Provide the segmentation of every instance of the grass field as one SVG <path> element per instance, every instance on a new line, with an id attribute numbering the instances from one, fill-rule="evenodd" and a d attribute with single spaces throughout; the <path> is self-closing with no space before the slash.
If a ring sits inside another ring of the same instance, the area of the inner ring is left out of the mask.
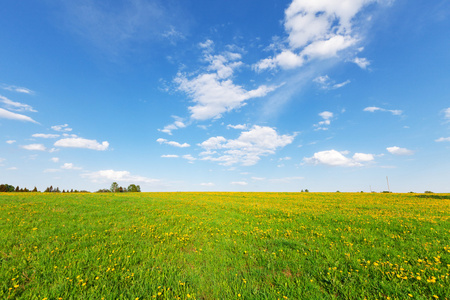
<path id="1" fill-rule="evenodd" d="M 450 195 L 425 194 L 311 193 L 158 193 L 80 194 L 0 193 L 0 299 L 365 299 L 450 299 Z"/>

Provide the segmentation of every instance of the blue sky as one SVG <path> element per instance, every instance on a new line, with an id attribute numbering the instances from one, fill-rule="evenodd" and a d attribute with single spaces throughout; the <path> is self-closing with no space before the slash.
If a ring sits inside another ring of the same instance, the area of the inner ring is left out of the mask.
<path id="1" fill-rule="evenodd" d="M 120 185 L 139 184 L 143 191 L 320 191 L 387 191 L 386 175 L 394 192 L 450 192 L 450 1 L 331 0 L 193 1 L 120 0 L 111 2 L 83 0 L 79 1 L 5 1 L 0 12 L 0 167 L 0 182 L 43 190 L 48 186 L 95 191 L 117 181 Z"/>

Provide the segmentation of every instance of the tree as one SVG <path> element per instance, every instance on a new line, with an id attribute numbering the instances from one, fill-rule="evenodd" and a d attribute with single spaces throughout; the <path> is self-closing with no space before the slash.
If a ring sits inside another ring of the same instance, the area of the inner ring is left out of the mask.
<path id="1" fill-rule="evenodd" d="M 112 183 L 110 188 L 111 192 L 118 192 L 119 188 L 119 186 L 117 182 L 114 182 Z"/>
<path id="2" fill-rule="evenodd" d="M 36 189 L 36 185 L 32 191 L 33 192 L 38 192 L 37 187 Z"/>
<path id="3" fill-rule="evenodd" d="M 128 192 L 140 192 L 141 190 L 140 191 L 140 187 L 139 185 L 131 184 L 130 184 L 127 189 Z"/>

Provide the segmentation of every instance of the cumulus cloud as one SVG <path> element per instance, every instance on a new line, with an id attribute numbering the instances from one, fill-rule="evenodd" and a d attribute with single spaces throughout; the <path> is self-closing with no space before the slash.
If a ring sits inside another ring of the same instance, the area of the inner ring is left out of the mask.
<path id="1" fill-rule="evenodd" d="M 356 64 L 362 69 L 368 69 L 366 68 L 370 65 L 370 61 L 369 61 L 365 58 L 359 58 L 357 57 L 353 59 L 352 62 Z"/>
<path id="2" fill-rule="evenodd" d="M 189 147 L 191 146 L 187 143 L 180 144 L 180 143 L 173 141 L 169 141 L 165 139 L 161 138 L 158 138 L 156 141 L 161 144 L 165 144 L 176 147 L 183 148 Z"/>
<path id="3" fill-rule="evenodd" d="M 313 0 L 294 0 L 286 10 L 284 24 L 285 30 L 288 35 L 287 40 L 288 46 L 281 53 L 269 58 L 263 59 L 254 66 L 258 70 L 271 69 L 278 66 L 282 68 L 287 69 L 299 67 L 309 60 L 314 59 L 325 59 L 337 56 L 339 52 L 355 45 L 359 42 L 358 33 L 354 32 L 354 21 L 358 13 L 362 11 L 364 7 L 376 0 L 351 0 L 345 1 L 323 0 L 319 1 Z M 360 61 L 360 65 L 364 65 L 364 61 Z"/>
<path id="4" fill-rule="evenodd" d="M 33 134 L 32 137 L 39 138 L 55 138 L 59 137 L 59 134 L 49 134 L 35 133 L 37 134 Z"/>
<path id="5" fill-rule="evenodd" d="M 157 183 L 161 180 L 148 178 L 143 176 L 133 175 L 128 171 L 116 171 L 111 169 L 109 170 L 102 170 L 94 172 L 90 172 L 82 174 L 82 177 L 90 179 L 94 182 L 115 181 L 119 182 L 142 183 L 146 183 L 150 184 Z"/>
<path id="6" fill-rule="evenodd" d="M 295 135 L 278 135 L 274 128 L 263 126 L 258 126 L 254 125 L 250 130 L 242 132 L 240 136 L 236 139 L 227 139 L 221 136 L 212 137 L 198 145 L 206 150 L 199 155 L 203 156 L 202 160 L 207 160 L 216 162 L 227 166 L 239 163 L 245 166 L 255 165 L 260 160 L 261 156 L 266 156 L 274 153 L 278 148 L 282 148 L 291 143 L 294 139 Z"/>
<path id="7" fill-rule="evenodd" d="M 314 124 L 315 130 L 328 130 L 328 126 L 331 124 L 331 119 L 332 119 L 334 115 L 333 113 L 328 111 L 325 111 L 318 114 L 320 115 L 318 116 L 322 117 L 323 120 L 318 122 L 317 124 Z"/>
<path id="8" fill-rule="evenodd" d="M 75 148 L 82 148 L 100 151 L 104 151 L 105 150 L 109 147 L 109 143 L 106 141 L 102 142 L 101 144 L 95 140 L 91 140 L 82 138 L 65 138 L 59 140 L 54 143 L 54 146 L 58 147 Z"/>
<path id="9" fill-rule="evenodd" d="M 74 163 L 64 163 L 61 167 L 61 169 L 72 170 L 79 170 L 83 169 L 81 167 L 77 167 L 72 164 Z"/>
<path id="10" fill-rule="evenodd" d="M 447 138 L 442 137 L 437 139 L 436 138 L 435 142 L 450 142 L 450 137 L 445 137 Z"/>
<path id="11" fill-rule="evenodd" d="M 50 159 L 52 160 L 51 161 L 56 163 L 59 162 L 59 158 L 58 157 L 54 157 Z"/>
<path id="12" fill-rule="evenodd" d="M 344 151 L 340 152 L 333 149 L 331 150 L 321 151 L 316 153 L 311 157 L 305 157 L 303 160 L 305 163 L 317 165 L 321 164 L 331 166 L 340 166 L 347 167 L 362 166 L 364 162 L 368 162 L 374 160 L 374 156 L 371 154 L 355 153 L 352 158 L 346 157 L 345 155 L 349 154 L 348 151 Z"/>
<path id="13" fill-rule="evenodd" d="M 209 183 L 200 183 L 201 186 L 211 187 L 216 185 L 215 184 L 211 182 L 207 182 Z"/>
<path id="14" fill-rule="evenodd" d="M 396 147 L 398 146 L 394 146 L 392 147 L 387 147 L 386 150 L 392 154 L 397 155 L 413 155 L 414 153 L 414 151 L 404 148 Z"/>
<path id="15" fill-rule="evenodd" d="M 30 145 L 26 145 L 20 146 L 21 148 L 32 151 L 46 151 L 46 147 L 42 144 L 28 144 Z"/>
<path id="16" fill-rule="evenodd" d="M 359 162 L 365 162 L 372 161 L 374 160 L 374 156 L 373 154 L 359 153 L 355 153 L 352 158 L 353 158 L 354 161 Z"/>
<path id="17" fill-rule="evenodd" d="M 400 115 L 404 112 L 401 110 L 390 110 L 378 107 L 373 106 L 371 107 L 367 107 L 363 109 L 363 111 L 368 112 L 373 112 L 371 113 L 378 111 L 385 112 L 389 112 L 393 114 L 394 115 Z"/>
<path id="18" fill-rule="evenodd" d="M 0 118 L 3 118 L 8 119 L 21 121 L 30 122 L 38 124 L 39 123 L 29 117 L 24 115 L 11 112 L 2 108 L 0 108 Z"/>
<path id="19" fill-rule="evenodd" d="M 72 128 L 68 127 L 69 125 L 67 124 L 63 124 L 65 125 L 59 125 L 51 126 L 52 129 L 56 131 L 63 132 L 68 132 L 72 131 Z"/>
<path id="20" fill-rule="evenodd" d="M 4 104 L 8 109 L 20 112 L 26 111 L 33 112 L 38 112 L 35 110 L 29 105 L 18 102 L 13 101 L 5 97 L 0 95 L 0 102 Z"/>
<path id="21" fill-rule="evenodd" d="M 335 81 L 330 79 L 328 75 L 324 75 L 326 76 L 319 76 L 312 80 L 315 82 L 319 85 L 322 89 L 327 90 L 337 89 L 342 87 L 350 83 L 350 80 L 347 80 L 343 82 L 339 83 L 335 83 Z"/>
<path id="22" fill-rule="evenodd" d="M 215 118 L 220 118 L 222 114 L 244 106 L 249 99 L 263 97 L 276 88 L 262 85 L 255 89 L 251 90 L 247 90 L 243 87 L 234 83 L 231 78 L 235 69 L 242 65 L 242 62 L 236 60 L 240 58 L 240 55 L 233 55 L 229 53 L 221 55 L 213 55 L 206 53 L 204 58 L 209 64 L 205 71 L 194 77 L 189 78 L 186 74 L 178 73 L 175 82 L 178 86 L 178 90 L 185 93 L 191 98 L 194 105 L 189 107 L 191 114 L 191 118 L 195 120 L 205 120 Z"/>
<path id="23" fill-rule="evenodd" d="M 6 143 L 8 144 L 12 144 L 16 142 L 16 140 L 7 140 Z"/>

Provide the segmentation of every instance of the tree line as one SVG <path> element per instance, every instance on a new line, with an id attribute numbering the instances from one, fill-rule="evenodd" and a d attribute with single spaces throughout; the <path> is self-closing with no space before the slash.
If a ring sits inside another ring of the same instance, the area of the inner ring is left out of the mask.
<path id="1" fill-rule="evenodd" d="M 141 192 L 141 189 L 139 185 L 131 184 L 127 187 L 123 187 L 119 186 L 117 182 L 112 182 L 110 189 L 100 189 L 95 193 L 103 193 L 112 192 L 116 193 L 131 192 Z M 13 185 L 5 184 L 0 184 L 0 192 L 40 192 L 35 186 L 34 189 L 30 190 L 26 188 L 21 188 L 18 186 L 14 187 Z M 89 191 L 72 189 L 70 191 L 64 189 L 61 191 L 58 186 L 54 189 L 52 185 L 44 190 L 45 193 L 90 193 Z"/>

